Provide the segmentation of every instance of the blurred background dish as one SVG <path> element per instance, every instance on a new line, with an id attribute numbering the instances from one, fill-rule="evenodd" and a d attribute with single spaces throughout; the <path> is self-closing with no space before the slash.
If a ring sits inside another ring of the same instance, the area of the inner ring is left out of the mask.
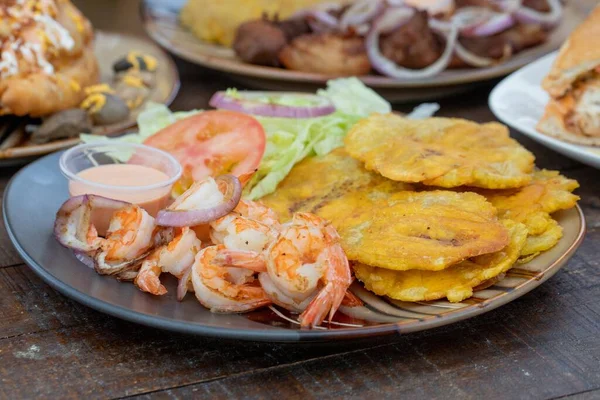
<path id="1" fill-rule="evenodd" d="M 164 51 L 149 40 L 132 36 L 100 31 L 95 31 L 94 51 L 96 55 L 100 72 L 100 82 L 105 83 L 113 82 L 115 76 L 114 65 L 117 61 L 125 58 L 133 51 L 149 55 L 156 60 L 156 69 L 152 85 L 143 102 L 150 101 L 169 105 L 175 97 L 179 89 L 179 74 L 173 61 Z M 28 125 L 35 123 L 25 117 L 6 115 L 0 118 L 0 166 L 15 165 L 26 163 L 36 157 L 75 145 L 79 142 L 78 133 L 76 137 L 48 141 L 44 143 L 37 143 L 31 138 Z M 139 112 L 143 107 L 143 103 L 133 108 L 126 118 L 117 122 L 93 126 L 91 132 L 95 134 L 107 135 L 123 132 L 136 124 L 136 119 Z"/>
<path id="2" fill-rule="evenodd" d="M 223 31 L 193 24 L 194 32 L 182 25 L 192 25 L 186 19 L 193 11 L 192 3 L 186 6 L 187 1 L 181 0 L 166 2 L 155 0 L 144 0 L 141 9 L 143 21 L 147 33 L 162 46 L 180 57 L 206 67 L 230 73 L 232 78 L 246 85 L 259 88 L 295 91 L 314 90 L 332 76 L 319 73 L 298 71 L 248 64 L 236 57 L 234 50 L 221 44 L 229 45 L 233 41 L 230 27 L 223 26 Z M 561 21 L 549 34 L 547 39 L 544 43 L 518 53 L 501 64 L 479 69 L 457 69 L 445 70 L 435 76 L 408 81 L 375 75 L 362 75 L 361 79 L 389 100 L 394 102 L 413 101 L 443 97 L 454 93 L 463 92 L 484 81 L 503 76 L 535 60 L 560 46 L 574 27 L 582 21 L 589 6 L 583 2 L 569 2 L 564 5 L 564 11 Z M 284 9 L 270 9 L 265 12 L 281 12 L 280 19 L 289 16 L 299 7 L 291 6 Z M 240 16 L 232 17 L 232 21 L 242 18 L 249 12 L 248 17 L 257 18 L 256 13 L 260 16 L 260 10 L 251 9 L 243 12 Z M 181 10 L 185 6 L 185 17 L 180 17 Z M 253 5 L 260 8 L 260 2 L 254 1 Z M 287 57 L 290 64 L 294 61 L 292 57 Z M 219 43 L 212 43 L 207 40 L 215 41 Z"/>
<path id="3" fill-rule="evenodd" d="M 544 91 L 541 85 L 544 78 L 548 74 L 557 55 L 556 51 L 510 75 L 494 88 L 489 99 L 489 106 L 498 119 L 540 143 L 564 155 L 596 168 L 600 168 L 600 148 L 574 144 L 549 136 L 538 131 L 536 126 L 542 117 L 547 103 L 550 99 L 548 93 Z"/>

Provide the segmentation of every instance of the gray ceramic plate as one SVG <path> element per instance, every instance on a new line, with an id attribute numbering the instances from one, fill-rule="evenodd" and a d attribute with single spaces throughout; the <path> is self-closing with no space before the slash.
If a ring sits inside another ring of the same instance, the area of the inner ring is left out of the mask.
<path id="1" fill-rule="evenodd" d="M 270 341 L 321 341 L 358 338 L 395 333 L 405 333 L 429 329 L 479 315 L 514 300 L 538 286 L 557 272 L 574 253 L 584 237 L 585 223 L 580 209 L 576 208 L 554 215 L 564 230 L 564 236 L 557 246 L 529 263 L 520 265 L 508 272 L 502 281 L 490 282 L 491 286 L 476 292 L 474 297 L 461 303 L 449 303 L 445 301 L 410 303 L 391 301 L 370 294 L 357 284 L 352 290 L 365 301 L 365 306 L 342 310 L 334 324 L 322 329 L 300 330 L 294 322 L 295 317 L 281 310 L 268 308 L 243 315 L 213 314 L 203 308 L 191 294 L 181 303 L 175 300 L 175 280 L 166 282 L 169 293 L 159 298 L 142 292 L 129 283 L 121 283 L 112 278 L 100 276 L 76 260 L 70 251 L 60 246 L 52 235 L 52 231 L 55 213 L 67 196 L 67 182 L 58 170 L 59 152 L 36 161 L 18 172 L 6 188 L 4 199 L 4 219 L 10 238 L 23 259 L 41 278 L 58 291 L 90 307 L 117 317 L 153 327 L 194 334 L 236 339 Z"/>
<path id="2" fill-rule="evenodd" d="M 326 75 L 253 65 L 243 62 L 237 58 L 231 49 L 201 41 L 179 23 L 179 11 L 187 0 L 172 0 L 168 2 L 157 0 L 144 0 L 141 9 L 144 26 L 149 35 L 166 49 L 183 58 L 200 65 L 232 74 L 232 78 L 252 87 L 274 90 L 293 91 L 315 91 L 330 78 Z M 596 0 L 574 0 L 567 3 L 562 21 L 552 33 L 546 43 L 519 53 L 506 62 L 489 68 L 447 70 L 434 77 L 412 81 L 398 80 L 382 76 L 369 75 L 358 77 L 390 101 L 401 102 L 437 98 L 465 91 L 481 82 L 506 75 L 552 51 L 560 47 L 569 34 L 583 19 Z"/>

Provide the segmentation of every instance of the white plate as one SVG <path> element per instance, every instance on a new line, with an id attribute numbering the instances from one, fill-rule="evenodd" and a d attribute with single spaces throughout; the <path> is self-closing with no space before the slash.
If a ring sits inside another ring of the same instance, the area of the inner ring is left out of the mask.
<path id="1" fill-rule="evenodd" d="M 541 81 L 548 74 L 558 52 L 554 52 L 513 73 L 498 84 L 491 93 L 489 100 L 489 106 L 498 119 L 543 145 L 571 158 L 593 167 L 600 169 L 600 148 L 573 144 L 562 141 L 546 135 L 536 130 L 536 126 L 543 113 L 550 96 L 541 88 Z"/>

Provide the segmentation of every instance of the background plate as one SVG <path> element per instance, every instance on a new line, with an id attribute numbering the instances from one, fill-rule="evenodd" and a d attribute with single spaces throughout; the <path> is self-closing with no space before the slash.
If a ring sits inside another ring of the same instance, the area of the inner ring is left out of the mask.
<path id="1" fill-rule="evenodd" d="M 129 51 L 134 50 L 149 54 L 157 58 L 156 85 L 148 100 L 169 105 L 178 93 L 180 83 L 178 71 L 172 59 L 159 47 L 155 45 L 152 41 L 127 35 L 95 31 L 95 52 L 98 60 L 102 82 L 111 82 L 114 75 L 112 68 L 113 62 L 126 55 Z M 78 138 L 59 140 L 40 145 L 26 144 L 16 147 L 0 150 L 0 166 L 13 165 L 30 161 L 32 157 L 39 156 L 70 147 L 78 143 Z M 112 134 L 122 132 L 128 128 L 136 125 L 137 116 L 143 106 L 132 112 L 128 119 L 119 123 L 95 128 L 93 133 L 100 134 Z"/>
<path id="2" fill-rule="evenodd" d="M 148 34 L 162 46 L 180 57 L 203 66 L 233 74 L 232 78 L 252 87 L 288 91 L 308 91 L 313 92 L 331 78 L 325 75 L 247 64 L 236 58 L 232 50 L 224 47 L 203 42 L 179 24 L 178 16 L 180 8 L 185 4 L 186 0 L 172 0 L 168 2 L 157 0 L 144 0 L 141 9 L 143 23 Z M 591 0 L 570 1 L 565 8 L 565 13 L 562 22 L 552 33 L 546 43 L 518 54 L 505 63 L 490 68 L 449 70 L 431 78 L 411 81 L 402 81 L 381 76 L 371 75 L 359 78 L 390 101 L 413 101 L 441 97 L 468 90 L 479 82 L 503 76 L 535 60 L 560 46 L 574 27 L 583 20 Z"/>
<path id="3" fill-rule="evenodd" d="M 541 81 L 548 74 L 558 52 L 554 52 L 512 74 L 495 87 L 489 98 L 489 106 L 498 119 L 542 144 L 566 156 L 596 168 L 600 168 L 600 147 L 586 146 L 568 143 L 544 134 L 536 130 L 536 126 L 543 114 L 550 96 L 541 88 Z"/>
<path id="4" fill-rule="evenodd" d="M 461 320 L 492 310 L 517 298 L 538 286 L 558 271 L 574 253 L 582 241 L 585 231 L 584 216 L 578 207 L 555 215 L 564 230 L 564 236 L 557 246 L 527 264 L 519 265 L 508 272 L 505 279 L 482 291 L 478 291 L 474 297 L 463 302 L 454 304 L 443 301 L 416 303 L 390 302 L 375 296 L 368 297 L 366 308 L 370 321 L 363 321 L 341 316 L 340 322 L 351 325 L 332 325 L 330 330 L 301 330 L 269 309 L 238 315 L 214 314 L 203 308 L 191 294 L 180 303 L 175 300 L 175 280 L 165 282 L 170 293 L 159 297 L 143 293 L 130 283 L 121 283 L 113 278 L 100 276 L 76 260 L 70 251 L 59 245 L 52 235 L 55 213 L 67 196 L 67 182 L 58 169 L 59 152 L 37 160 L 17 173 L 6 188 L 3 203 L 4 220 L 10 239 L 24 260 L 43 280 L 62 293 L 90 307 L 114 316 L 153 327 L 194 334 L 236 339 L 268 341 L 323 341 L 337 339 L 349 339 L 396 333 L 405 333 L 429 329 Z M 358 286 L 352 289 L 364 299 L 365 290 Z"/>

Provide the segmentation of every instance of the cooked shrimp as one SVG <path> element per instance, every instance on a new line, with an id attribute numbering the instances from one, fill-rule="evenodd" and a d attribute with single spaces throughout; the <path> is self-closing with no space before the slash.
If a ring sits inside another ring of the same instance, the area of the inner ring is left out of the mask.
<path id="1" fill-rule="evenodd" d="M 281 227 L 278 216 L 275 211 L 261 203 L 256 201 L 240 200 L 234 211 L 239 213 L 244 217 L 257 221 L 273 229 L 278 229 Z"/>
<path id="2" fill-rule="evenodd" d="M 196 256 L 191 275 L 192 282 L 195 294 L 200 303 L 214 312 L 246 312 L 272 303 L 265 292 L 257 283 L 252 276 L 254 272 L 236 268 L 223 267 L 215 264 L 213 260 L 218 251 L 224 249 L 223 245 L 208 247 L 200 251 Z"/>
<path id="3" fill-rule="evenodd" d="M 169 273 L 175 276 L 179 279 L 184 275 L 186 269 L 193 264 L 196 254 L 200 251 L 201 243 L 197 238 L 193 230 L 188 227 L 175 229 L 175 237 L 168 244 L 161 246 L 152 252 L 143 262 L 139 272 L 133 282 L 142 290 L 155 295 L 162 295 L 167 293 L 166 288 L 160 282 L 160 274 L 164 272 Z"/>
<path id="4" fill-rule="evenodd" d="M 145 210 L 135 205 L 129 205 L 115 212 L 112 216 L 106 238 L 94 258 L 96 271 L 101 274 L 113 275 L 121 272 L 133 266 L 148 253 L 155 244 L 155 236 L 157 232 L 154 218 L 148 214 Z"/>
<path id="5" fill-rule="evenodd" d="M 305 327 L 319 325 L 329 312 L 330 320 L 339 307 L 352 281 L 348 260 L 339 242 L 339 236 L 333 227 L 316 215 L 305 213 L 296 213 L 290 223 L 284 225 L 278 239 L 267 249 L 266 258 L 268 276 L 273 285 L 266 287 L 274 287 L 278 290 L 270 291 L 265 287 L 273 301 L 294 310 L 304 310 L 300 317 L 301 325 Z M 266 277 L 262 276 L 261 282 L 267 282 Z M 307 306 L 305 301 L 314 296 Z"/>

